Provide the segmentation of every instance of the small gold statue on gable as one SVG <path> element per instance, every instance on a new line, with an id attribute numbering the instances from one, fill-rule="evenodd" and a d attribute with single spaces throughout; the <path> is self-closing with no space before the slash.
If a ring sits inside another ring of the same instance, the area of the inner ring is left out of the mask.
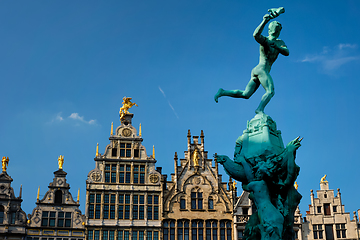
<path id="1" fill-rule="evenodd" d="M 135 103 L 132 103 L 131 100 L 133 98 L 129 97 L 128 97 L 124 96 L 122 104 L 124 105 L 120 108 L 119 115 L 120 113 L 120 118 L 121 120 L 124 119 L 125 115 L 129 113 L 128 110 L 135 105 L 135 106 L 139 106 Z"/>
<path id="2" fill-rule="evenodd" d="M 321 179 L 320 183 L 328 183 L 328 181 L 326 179 L 327 175 L 325 174 Z"/>
<path id="3" fill-rule="evenodd" d="M 9 157 L 7 157 L 3 156 L 2 161 L 2 168 L 3 172 L 6 172 L 9 161 Z"/>
<path id="4" fill-rule="evenodd" d="M 59 169 L 63 169 L 64 157 L 65 156 L 60 155 L 58 159 L 58 163 Z"/>

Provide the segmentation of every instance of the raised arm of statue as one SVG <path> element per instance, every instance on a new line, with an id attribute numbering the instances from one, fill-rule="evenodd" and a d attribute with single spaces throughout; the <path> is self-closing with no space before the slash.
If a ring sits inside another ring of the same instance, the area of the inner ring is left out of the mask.
<path id="1" fill-rule="evenodd" d="M 266 37 L 260 34 L 263 32 L 265 25 L 269 22 L 271 18 L 269 14 L 265 14 L 263 18 L 263 20 L 260 24 L 255 30 L 253 34 L 253 36 L 258 43 L 264 45 L 266 41 Z"/>

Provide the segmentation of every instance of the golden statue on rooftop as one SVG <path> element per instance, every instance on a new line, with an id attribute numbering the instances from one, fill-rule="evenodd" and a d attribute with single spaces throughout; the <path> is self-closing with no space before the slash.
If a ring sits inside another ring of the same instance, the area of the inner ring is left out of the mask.
<path id="1" fill-rule="evenodd" d="M 65 156 L 60 155 L 58 159 L 58 161 L 59 169 L 63 169 L 64 157 Z"/>
<path id="2" fill-rule="evenodd" d="M 3 156 L 2 161 L 2 168 L 3 172 L 6 172 L 9 161 L 9 157 L 7 157 Z"/>
<path id="3" fill-rule="evenodd" d="M 124 105 L 120 108 L 119 115 L 120 113 L 120 118 L 121 120 L 124 119 L 125 115 L 129 113 L 128 110 L 129 109 L 135 105 L 135 106 L 139 106 L 135 103 L 132 103 L 131 100 L 133 98 L 129 97 L 124 96 L 122 104 Z"/>
<path id="4" fill-rule="evenodd" d="M 327 175 L 325 174 L 321 179 L 320 183 L 328 183 L 328 181 L 326 179 Z"/>
<path id="5" fill-rule="evenodd" d="M 194 166 L 199 166 L 199 155 L 198 150 L 196 147 L 195 150 L 193 154 L 193 158 Z"/>

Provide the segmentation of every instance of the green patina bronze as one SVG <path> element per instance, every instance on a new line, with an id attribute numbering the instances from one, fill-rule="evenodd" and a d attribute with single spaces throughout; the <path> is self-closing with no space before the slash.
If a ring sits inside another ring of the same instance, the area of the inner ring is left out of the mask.
<path id="1" fill-rule="evenodd" d="M 269 73 L 271 67 L 280 52 L 287 56 L 289 53 L 283 41 L 277 39 L 280 33 L 281 25 L 277 22 L 270 23 L 269 30 L 269 37 L 265 37 L 260 34 L 268 21 L 284 12 L 284 8 L 269 9 L 270 14 L 265 15 L 261 24 L 255 29 L 254 36 L 256 41 L 260 43 L 260 62 L 252 71 L 252 77 L 245 91 L 220 89 L 215 96 L 215 101 L 222 96 L 229 96 L 239 98 L 249 98 L 261 84 L 266 91 L 257 110 L 254 118 L 248 123 L 246 128 L 236 142 L 233 161 L 227 155 L 215 155 L 217 162 L 222 164 L 228 175 L 241 182 L 244 190 L 250 192 L 250 197 L 256 207 L 246 226 L 244 239 L 253 240 L 291 240 L 296 238 L 293 228 L 295 211 L 302 197 L 294 187 L 294 183 L 299 173 L 300 168 L 295 163 L 296 150 L 300 147 L 301 139 L 297 138 L 289 143 L 284 147 L 280 131 L 276 128 L 276 123 L 269 116 L 264 113 L 264 108 L 274 93 L 273 82 Z"/>
<path id="2" fill-rule="evenodd" d="M 265 37 L 261 34 L 266 24 L 272 19 L 285 12 L 283 7 L 276 9 L 270 9 L 268 14 L 264 15 L 263 20 L 255 30 L 253 35 L 255 39 L 260 45 L 260 54 L 259 63 L 256 67 L 252 69 L 251 78 L 244 91 L 238 90 L 225 90 L 221 88 L 219 89 L 214 98 L 217 103 L 218 101 L 218 97 L 227 96 L 238 98 L 249 99 L 258 88 L 260 84 L 263 86 L 266 92 L 263 96 L 259 105 L 255 112 L 257 113 L 264 112 L 265 107 L 274 95 L 274 84 L 272 78 L 269 73 L 272 65 L 275 61 L 280 53 L 286 56 L 289 56 L 289 51 L 283 41 L 278 39 L 282 27 L 280 23 L 276 21 L 271 22 L 269 25 L 269 36 Z"/>

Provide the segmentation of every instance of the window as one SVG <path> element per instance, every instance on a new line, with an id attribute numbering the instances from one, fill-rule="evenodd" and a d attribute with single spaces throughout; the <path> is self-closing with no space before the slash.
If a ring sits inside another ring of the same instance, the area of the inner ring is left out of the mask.
<path id="1" fill-rule="evenodd" d="M 180 200 L 180 209 L 186 209 L 186 201 L 184 197 L 181 197 Z"/>
<path id="2" fill-rule="evenodd" d="M 192 240 L 203 240 L 203 221 L 201 220 L 194 220 L 196 221 L 192 221 Z"/>
<path id="3" fill-rule="evenodd" d="M 134 195 L 133 198 L 133 219 L 144 219 L 144 195 Z"/>
<path id="4" fill-rule="evenodd" d="M 118 218 L 121 219 L 130 219 L 130 194 L 119 194 L 119 199 L 118 214 Z"/>
<path id="5" fill-rule="evenodd" d="M 108 237 L 108 231 L 107 230 L 103 230 L 103 235 L 102 240 L 109 240 Z"/>
<path id="6" fill-rule="evenodd" d="M 195 191 L 191 192 L 191 209 L 203 209 L 203 205 L 202 202 L 203 204 L 202 191 L 201 193 L 198 189 L 198 191 Z"/>
<path id="7" fill-rule="evenodd" d="M 118 235 L 117 240 L 129 240 L 129 235 L 130 235 L 128 230 L 122 231 L 124 230 L 118 230 Z"/>
<path id="8" fill-rule="evenodd" d="M 248 215 L 248 212 L 249 208 L 243 207 L 242 210 L 242 214 L 244 215 Z"/>
<path id="9" fill-rule="evenodd" d="M 215 220 L 207 220 L 206 223 L 206 240 L 217 240 L 217 221 Z"/>
<path id="10" fill-rule="evenodd" d="M 58 219 L 56 227 L 57 226 L 60 227 L 71 227 L 71 212 L 57 212 L 53 211 L 49 212 L 47 211 L 43 211 L 42 213 L 42 217 L 41 226 L 46 226 L 55 227 L 56 219 L 56 214 Z"/>
<path id="11" fill-rule="evenodd" d="M 163 234 L 164 240 L 175 240 L 175 221 L 173 220 L 170 221 L 168 220 L 164 222 L 163 227 L 164 225 L 163 232 L 164 230 Z M 155 231 L 154 234 L 155 235 Z M 155 236 L 154 237 L 155 240 Z"/>
<path id="12" fill-rule="evenodd" d="M 322 225 L 313 225 L 313 231 L 314 239 L 323 239 L 323 230 Z"/>
<path id="13" fill-rule="evenodd" d="M 139 149 L 134 149 L 134 158 L 139 158 Z"/>
<path id="14" fill-rule="evenodd" d="M 324 214 L 327 215 L 331 215 L 330 206 L 330 204 L 324 204 Z"/>
<path id="15" fill-rule="evenodd" d="M 95 230 L 94 233 L 94 240 L 99 240 L 100 238 L 100 231 L 99 230 Z"/>
<path id="16" fill-rule="evenodd" d="M 337 206 L 333 206 L 333 212 L 337 212 Z"/>
<path id="17" fill-rule="evenodd" d="M 121 164 L 119 167 L 119 183 L 130 183 L 131 177 L 131 165 L 125 165 Z"/>
<path id="18" fill-rule="evenodd" d="M 55 225 L 56 216 L 56 212 L 52 212 L 44 211 L 42 213 L 42 221 L 41 226 L 47 226 L 54 227 Z"/>
<path id="19" fill-rule="evenodd" d="M 112 157 L 116 157 L 117 155 L 117 148 L 115 147 L 116 148 L 112 148 Z"/>
<path id="20" fill-rule="evenodd" d="M 133 168 L 133 183 L 137 183 L 144 184 L 145 182 L 145 166 L 143 165 L 134 165 Z"/>
<path id="21" fill-rule="evenodd" d="M 337 238 L 346 238 L 346 231 L 345 224 L 336 224 L 336 230 Z"/>
<path id="22" fill-rule="evenodd" d="M 2 224 L 4 219 L 4 208 L 1 204 L 0 206 L 0 224 Z"/>
<path id="23" fill-rule="evenodd" d="M 178 240 L 189 240 L 189 220 L 178 220 L 178 228 L 177 232 Z"/>
<path id="24" fill-rule="evenodd" d="M 153 231 L 155 232 L 149 231 L 147 231 L 147 233 L 146 240 L 158 240 L 158 231 Z"/>
<path id="25" fill-rule="evenodd" d="M 115 183 L 116 183 L 116 164 L 106 164 L 105 167 L 105 182 L 110 183 L 108 182 Z"/>
<path id="26" fill-rule="evenodd" d="M 115 219 L 115 206 L 116 198 L 115 194 L 104 194 L 104 198 L 103 213 L 103 218 L 106 219 Z"/>
<path id="27" fill-rule="evenodd" d="M 231 222 L 227 221 L 220 221 L 220 240 L 231 240 Z"/>
<path id="28" fill-rule="evenodd" d="M 58 225 L 56 226 L 61 227 L 71 227 L 71 212 L 58 212 Z"/>
<path id="29" fill-rule="evenodd" d="M 90 230 L 88 232 L 88 240 L 93 240 L 93 232 L 94 231 Z"/>
<path id="30" fill-rule="evenodd" d="M 157 195 L 148 195 L 147 200 L 147 205 L 148 203 L 147 210 L 147 219 L 150 220 L 158 220 L 159 218 L 159 196 Z"/>
<path id="31" fill-rule="evenodd" d="M 11 212 L 10 215 L 10 222 L 9 220 L 10 224 L 15 224 L 16 217 L 16 213 L 15 212 Z"/>
<path id="32" fill-rule="evenodd" d="M 131 157 L 131 143 L 120 143 L 120 157 L 124 157 L 129 158 Z"/>
<path id="33" fill-rule="evenodd" d="M 144 240 L 144 232 L 142 231 L 132 231 L 132 240 Z"/>
<path id="34" fill-rule="evenodd" d="M 212 197 L 209 197 L 208 204 L 208 209 L 214 209 L 214 202 Z"/>
<path id="35" fill-rule="evenodd" d="M 238 240 L 242 240 L 243 238 L 243 230 L 238 230 Z"/>
<path id="36" fill-rule="evenodd" d="M 110 230 L 109 233 L 109 240 L 115 240 L 115 231 L 114 230 Z"/>
<path id="37" fill-rule="evenodd" d="M 321 206 L 318 206 L 317 209 L 317 213 L 321 213 Z"/>
<path id="38" fill-rule="evenodd" d="M 54 203 L 57 204 L 62 204 L 62 191 L 60 190 L 56 190 L 55 193 L 55 198 Z"/>

